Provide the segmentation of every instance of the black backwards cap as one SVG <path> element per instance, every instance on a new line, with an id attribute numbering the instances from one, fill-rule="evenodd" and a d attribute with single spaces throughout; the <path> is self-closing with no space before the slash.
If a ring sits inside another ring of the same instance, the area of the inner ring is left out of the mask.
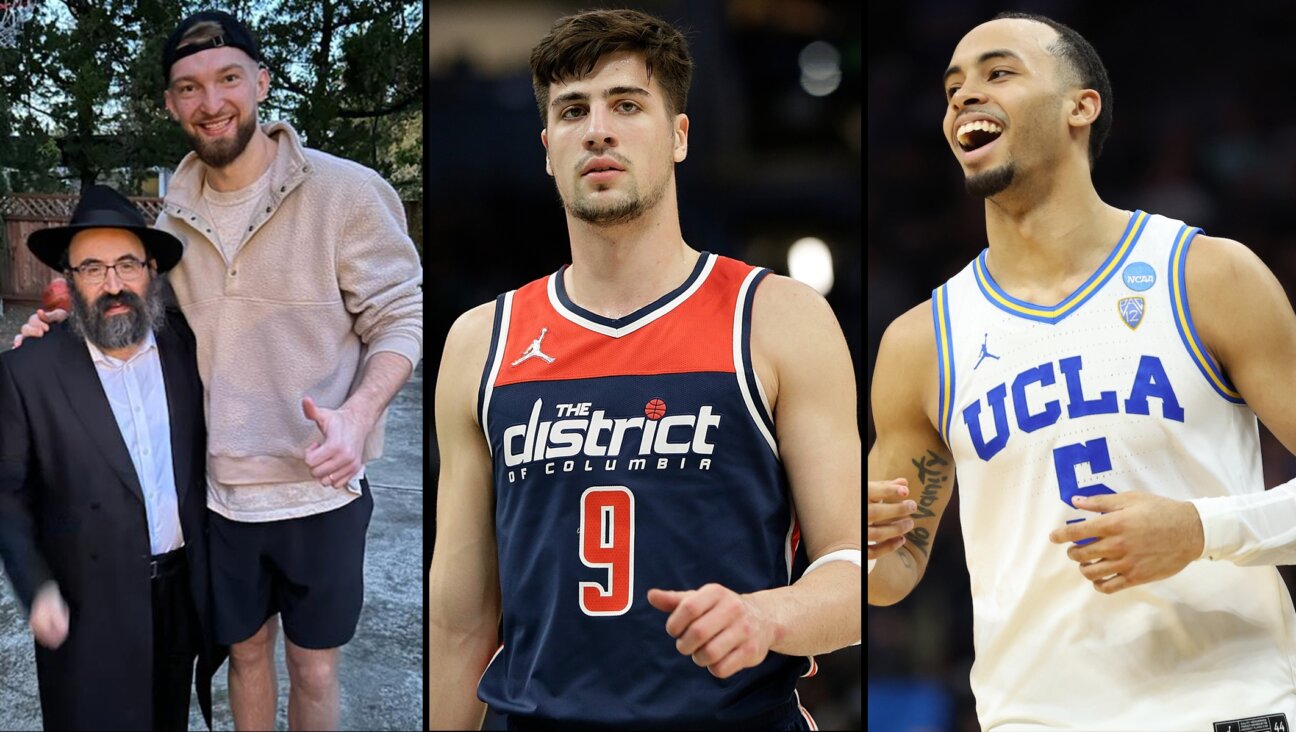
<path id="1" fill-rule="evenodd" d="M 233 16 L 225 12 L 216 10 L 208 10 L 195 13 L 184 19 L 169 36 L 163 48 L 162 67 L 164 82 L 170 83 L 169 73 L 171 68 L 178 60 L 202 51 L 227 46 L 241 49 L 259 63 L 263 62 L 256 37 L 245 25 Z M 222 27 L 222 33 L 205 42 L 188 44 L 183 47 L 177 47 L 186 32 L 196 24 L 205 21 L 215 22 Z"/>

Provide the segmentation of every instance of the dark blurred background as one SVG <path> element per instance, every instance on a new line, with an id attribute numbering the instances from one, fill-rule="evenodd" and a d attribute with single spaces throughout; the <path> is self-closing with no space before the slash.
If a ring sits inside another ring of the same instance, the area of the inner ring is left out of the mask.
<path id="1" fill-rule="evenodd" d="M 686 112 L 691 120 L 689 158 L 675 169 L 683 235 L 691 247 L 734 257 L 789 275 L 788 248 L 805 237 L 822 241 L 831 257 L 833 283 L 825 295 L 842 323 L 858 376 L 861 371 L 861 76 L 861 3 L 811 0 L 722 0 L 590 2 L 559 0 L 492 0 L 433 2 L 428 6 L 429 42 L 425 251 L 429 373 L 437 372 L 445 333 L 458 314 L 553 271 L 571 260 L 565 220 L 552 179 L 545 174 L 541 130 L 527 64 L 531 49 L 559 17 L 592 7 L 633 7 L 656 15 L 685 30 L 696 67 Z M 818 658 L 819 675 L 798 684 L 801 700 L 823 729 L 859 729 L 862 725 L 862 653 L 859 646 Z M 434 431 L 429 431 L 428 475 L 436 476 L 439 464 Z M 431 552 L 436 528 L 430 523 L 423 547 Z M 499 721 L 488 715 L 487 729 Z"/>
<path id="2" fill-rule="evenodd" d="M 986 246 L 983 203 L 964 193 L 961 172 L 940 131 L 945 104 L 939 80 L 960 38 L 1004 9 L 1043 14 L 1075 28 L 1093 44 L 1109 70 L 1115 98 L 1113 130 L 1093 175 L 1098 193 L 1109 205 L 1164 214 L 1247 244 L 1271 267 L 1291 295 L 1296 273 L 1296 100 L 1291 93 L 1292 48 L 1296 38 L 1296 5 L 1289 3 L 1126 3 L 1041 0 L 1014 3 L 920 0 L 868 4 L 868 308 L 868 382 L 883 329 L 898 315 L 929 298 L 931 290 L 955 274 Z M 978 730 L 968 679 L 972 659 L 970 591 L 959 526 L 957 492 L 945 514 L 924 580 L 909 598 L 892 608 L 869 608 L 867 618 L 869 729 L 883 732 Z M 1296 477 L 1296 460 L 1262 427 L 1266 485 L 1272 486 Z M 1290 566 L 1282 568 L 1290 590 L 1296 577 Z M 875 439 L 870 413 L 866 446 Z"/>

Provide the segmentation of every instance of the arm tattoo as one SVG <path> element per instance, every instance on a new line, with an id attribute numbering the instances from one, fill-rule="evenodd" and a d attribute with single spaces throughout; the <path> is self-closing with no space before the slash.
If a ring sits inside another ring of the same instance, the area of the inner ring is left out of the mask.
<path id="1" fill-rule="evenodd" d="M 895 552 L 899 557 L 903 565 L 910 571 L 914 571 L 913 559 L 909 552 L 905 551 L 901 548 Z"/>
<path id="2" fill-rule="evenodd" d="M 948 472 L 949 462 L 933 451 L 929 449 L 926 454 L 913 459 L 912 463 L 917 470 L 918 479 L 922 487 L 922 491 L 916 502 L 918 510 L 910 516 L 916 521 L 936 516 L 930 507 L 937 501 L 939 492 L 949 477 Z M 924 556 L 929 556 L 931 534 L 925 527 L 916 527 L 906 534 L 906 539 L 923 552 Z"/>

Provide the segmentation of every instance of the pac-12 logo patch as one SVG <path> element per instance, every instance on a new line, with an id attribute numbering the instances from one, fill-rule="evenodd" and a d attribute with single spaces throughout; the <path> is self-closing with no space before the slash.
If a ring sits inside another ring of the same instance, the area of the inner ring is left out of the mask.
<path id="1" fill-rule="evenodd" d="M 1145 301 L 1143 297 L 1127 297 L 1118 301 L 1118 309 L 1122 319 L 1128 327 L 1132 330 L 1136 329 L 1143 319 L 1145 311 Z"/>
<path id="2" fill-rule="evenodd" d="M 1134 262 L 1125 267 L 1122 275 L 1126 286 L 1135 291 L 1146 291 L 1154 285 L 1156 278 L 1155 272 L 1149 264 L 1142 262 Z"/>

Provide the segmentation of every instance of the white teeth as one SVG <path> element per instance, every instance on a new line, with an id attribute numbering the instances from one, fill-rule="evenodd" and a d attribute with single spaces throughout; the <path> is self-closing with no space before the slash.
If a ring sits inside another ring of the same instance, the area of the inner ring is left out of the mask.
<path id="1" fill-rule="evenodd" d="M 960 143 L 965 145 L 969 142 L 966 138 L 968 134 L 974 131 L 983 131 L 997 134 L 1002 133 L 1003 127 L 996 123 L 983 120 L 977 120 L 975 121 L 966 123 L 959 127 L 956 133 L 956 137 Z"/>

